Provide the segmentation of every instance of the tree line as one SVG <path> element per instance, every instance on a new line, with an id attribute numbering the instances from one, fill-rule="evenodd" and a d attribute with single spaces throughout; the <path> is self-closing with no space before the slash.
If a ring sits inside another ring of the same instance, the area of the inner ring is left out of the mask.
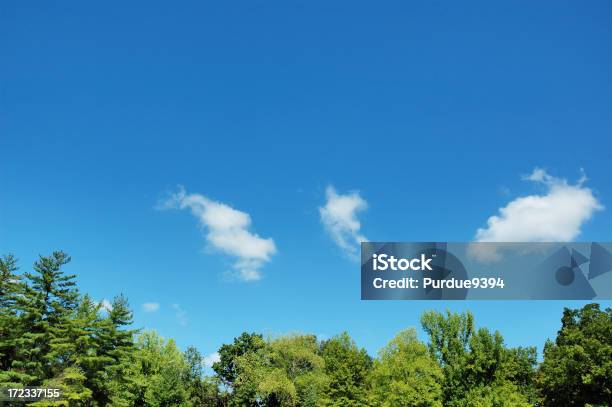
<path id="1" fill-rule="evenodd" d="M 544 344 L 542 361 L 538 363 L 535 347 L 507 347 L 501 334 L 476 325 L 471 313 L 425 312 L 420 319 L 429 340 L 425 343 L 418 339 L 415 329 L 402 330 L 373 358 L 346 333 L 321 341 L 314 335 L 296 334 L 267 339 L 257 333 L 244 333 L 219 348 L 219 361 L 212 366 L 214 374 L 205 376 L 203 357 L 194 346 L 181 351 L 172 339 L 164 339 L 152 331 L 142 331 L 132 328 L 132 312 L 125 296 L 117 295 L 108 307 L 79 292 L 74 276 L 62 271 L 71 258 L 61 251 L 37 259 L 31 272 L 19 273 L 16 258 L 10 254 L 0 259 L 0 388 L 31 386 L 57 387 L 62 389 L 63 400 L 31 402 L 33 406 L 351 406 L 449 406 L 453 407 L 526 406 L 612 406 L 612 309 L 601 310 L 598 304 L 589 304 L 580 309 L 564 309 L 557 338 Z"/>

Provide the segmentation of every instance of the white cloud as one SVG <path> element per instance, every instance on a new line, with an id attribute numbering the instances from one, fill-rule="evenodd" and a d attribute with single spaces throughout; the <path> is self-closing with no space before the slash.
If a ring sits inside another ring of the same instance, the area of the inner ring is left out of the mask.
<path id="1" fill-rule="evenodd" d="M 183 310 L 180 305 L 175 303 L 176 304 L 172 304 L 172 308 L 175 310 L 175 314 L 178 321 L 181 326 L 186 326 L 188 322 L 187 315 L 186 311 Z"/>
<path id="2" fill-rule="evenodd" d="M 215 352 L 208 355 L 207 355 L 203 358 L 203 362 L 205 366 L 210 368 L 215 363 L 220 361 L 220 356 L 218 352 Z"/>
<path id="3" fill-rule="evenodd" d="M 541 168 L 535 168 L 532 173 L 522 179 L 542 184 L 546 189 L 546 193 L 539 195 L 530 195 L 516 198 L 505 206 L 499 209 L 499 214 L 490 217 L 487 222 L 487 227 L 478 229 L 476 235 L 476 241 L 481 242 L 549 242 L 572 241 L 580 234 L 582 225 L 592 217 L 595 212 L 604 208 L 594 195 L 591 189 L 583 185 L 588 180 L 583 172 L 577 184 L 571 185 L 564 179 L 553 177 Z M 480 253 L 483 259 L 495 260 L 498 255 L 495 249 L 490 253 Z"/>
<path id="4" fill-rule="evenodd" d="M 163 209 L 189 209 L 200 225 L 206 232 L 206 239 L 211 247 L 229 255 L 236 257 L 237 259 L 233 266 L 239 278 L 245 281 L 253 281 L 261 279 L 260 269 L 276 252 L 276 247 L 272 238 L 263 238 L 250 231 L 251 221 L 249 214 L 235 209 L 224 203 L 213 201 L 200 194 L 187 194 L 181 186 L 177 192 L 159 206 Z"/>
<path id="5" fill-rule="evenodd" d="M 112 311 L 113 308 L 112 305 L 109 300 L 105 299 L 104 298 L 101 302 L 100 300 L 100 309 L 106 312 L 108 312 Z"/>
<path id="6" fill-rule="evenodd" d="M 360 232 L 361 225 L 357 217 L 357 213 L 367 208 L 367 202 L 360 196 L 358 192 L 353 192 L 343 195 L 338 193 L 331 185 L 326 190 L 326 195 L 327 201 L 325 206 L 319 208 L 321 220 L 326 230 L 338 246 L 343 249 L 349 257 L 355 258 L 358 252 L 360 243 L 368 240 Z"/>
<path id="7" fill-rule="evenodd" d="M 142 309 L 146 312 L 154 312 L 160 309 L 160 304 L 155 302 L 148 302 L 143 304 L 142 305 Z"/>

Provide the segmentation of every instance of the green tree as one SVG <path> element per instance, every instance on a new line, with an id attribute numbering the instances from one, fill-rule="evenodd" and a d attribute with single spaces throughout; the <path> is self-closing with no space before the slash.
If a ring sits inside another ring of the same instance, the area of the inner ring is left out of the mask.
<path id="1" fill-rule="evenodd" d="M 601 310 L 599 304 L 589 304 L 580 309 L 574 310 L 566 308 L 563 313 L 562 326 L 557 335 L 555 342 L 547 341 L 544 348 L 544 359 L 539 372 L 538 383 L 543 399 L 541 403 L 545 406 L 583 406 L 587 404 L 606 406 L 612 405 L 612 308 Z"/>
<path id="2" fill-rule="evenodd" d="M 414 330 L 400 332 L 380 353 L 375 362 L 345 333 L 318 344 L 314 335 L 289 335 L 266 341 L 258 334 L 244 333 L 219 349 L 220 359 L 213 367 L 217 377 L 204 376 L 201 354 L 192 346 L 182 353 L 172 340 L 165 340 L 153 332 L 140 333 L 132 328 L 132 313 L 126 298 L 120 294 L 106 307 L 86 295 L 79 295 L 73 275 L 64 274 L 63 267 L 71 260 L 64 252 L 55 252 L 50 256 L 41 256 L 31 272 L 18 275 L 14 255 L 0 258 L 0 386 L 38 385 L 62 388 L 65 399 L 61 401 L 41 401 L 30 405 L 43 406 L 112 406 L 123 407 L 146 406 L 252 406 L 256 407 L 313 406 L 425 406 L 498 407 L 612 405 L 612 310 L 592 303 L 579 310 L 565 310 L 556 340 L 545 344 L 543 364 L 536 370 L 536 348 L 507 348 L 500 333 L 475 327 L 471 313 L 460 314 L 428 312 L 422 316 L 422 325 L 429 338 L 429 347 L 418 341 Z M 229 391 L 220 391 L 220 385 L 228 387 Z"/>
<path id="3" fill-rule="evenodd" d="M 325 404 L 331 406 L 362 406 L 367 405 L 367 382 L 372 366 L 372 360 L 365 350 L 359 348 L 346 332 L 322 342 L 320 346 L 320 353 L 325 363 L 325 372 L 329 379 L 329 383 L 324 400 Z"/>
<path id="4" fill-rule="evenodd" d="M 154 332 L 150 331 L 141 333 L 138 337 L 135 350 L 122 364 L 122 376 L 129 378 L 128 382 L 119 385 L 115 384 L 113 390 L 112 405 L 121 406 L 142 406 L 165 407 L 190 406 L 185 380 L 188 374 L 188 366 L 182 353 L 177 347 L 173 340 L 166 340 Z"/>
<path id="5" fill-rule="evenodd" d="M 379 353 L 379 358 L 375 360 L 371 378 L 370 398 L 372 405 L 389 407 L 402 406 L 411 407 L 442 406 L 443 394 L 442 390 L 443 374 L 442 370 L 428 352 L 427 346 L 418 340 L 414 329 L 408 329 L 397 334 Z"/>
<path id="6" fill-rule="evenodd" d="M 66 367 L 60 374 L 53 378 L 44 381 L 44 386 L 50 388 L 57 388 L 61 389 L 62 399 L 57 401 L 41 401 L 29 403 L 28 406 L 45 407 L 57 406 L 68 407 L 87 406 L 91 405 L 91 400 L 92 392 L 85 384 L 86 377 L 79 367 Z"/>
<path id="7" fill-rule="evenodd" d="M 219 350 L 219 361 L 213 364 L 213 369 L 225 384 L 231 385 L 235 382 L 237 374 L 236 369 L 236 358 L 245 354 L 255 352 L 264 347 L 265 343 L 261 334 L 243 332 L 240 336 L 235 338 L 232 344 L 223 344 Z"/>
<path id="8" fill-rule="evenodd" d="M 18 300 L 23 291 L 23 287 L 20 281 L 20 277 L 16 273 L 18 269 L 16 258 L 10 254 L 0 259 L 0 386 L 18 385 L 27 377 L 12 369 L 12 364 L 16 357 L 17 351 L 17 341 L 23 334 L 23 328 L 20 322 L 17 307 Z"/>
<path id="9" fill-rule="evenodd" d="M 236 359 L 236 382 L 239 388 L 245 388 L 255 393 L 255 400 L 243 405 L 286 406 L 320 406 L 323 394 L 328 384 L 328 380 L 324 372 L 324 362 L 322 357 L 317 354 L 318 344 L 314 335 L 291 335 L 278 338 L 269 342 L 256 352 L 246 353 Z"/>
<path id="10" fill-rule="evenodd" d="M 520 392 L 531 404 L 535 404 L 539 400 L 538 391 L 536 387 L 537 361 L 536 347 L 518 347 L 514 348 L 505 349 L 504 356 L 500 370 L 503 373 L 500 378 L 503 381 L 509 382 L 515 385 Z"/>
<path id="11" fill-rule="evenodd" d="M 66 356 L 64 365 L 78 367 L 78 371 L 69 372 L 68 376 L 73 378 L 72 383 L 77 383 L 76 378 L 82 376 L 82 385 L 88 389 L 97 405 L 106 405 L 100 394 L 106 380 L 104 373 L 104 367 L 111 362 L 101 351 L 99 332 L 102 323 L 102 319 L 99 312 L 101 306 L 88 295 L 83 295 L 77 308 L 73 313 L 70 324 L 66 324 L 67 329 L 63 333 L 67 340 L 62 340 L 63 344 L 62 348 Z"/>
<path id="12" fill-rule="evenodd" d="M 195 347 L 189 346 L 184 353 L 184 356 L 187 366 L 184 382 L 187 390 L 189 402 L 194 406 L 224 406 L 225 395 L 220 392 L 219 387 L 219 380 L 212 378 L 208 378 L 204 376 L 203 367 L 203 358 L 200 352 Z"/>
<path id="13" fill-rule="evenodd" d="M 535 348 L 523 348 L 509 349 L 505 347 L 503 338 L 499 332 L 492 333 L 486 328 L 476 329 L 471 313 L 455 314 L 448 312 L 444 314 L 433 311 L 423 313 L 421 321 L 424 329 L 430 340 L 429 347 L 432 354 L 444 371 L 444 406 L 465 406 L 477 400 L 491 400 L 495 395 L 506 394 L 512 391 L 518 394 L 512 399 L 519 399 L 521 403 L 536 400 L 533 384 L 535 372 L 536 356 Z M 510 398 L 499 395 L 498 399 L 509 403 Z"/>
<path id="14" fill-rule="evenodd" d="M 67 333 L 71 328 L 71 318 L 78 305 L 79 295 L 75 286 L 74 275 L 65 275 L 61 268 L 70 261 L 70 257 L 62 252 L 55 252 L 50 256 L 40 256 L 39 260 L 34 264 L 34 272 L 24 274 L 27 280 L 23 293 L 18 299 L 16 307 L 19 314 L 19 324 L 22 330 L 21 335 L 16 341 L 17 352 L 11 365 L 12 370 L 20 373 L 22 384 L 39 385 L 45 380 L 53 378 L 61 374 L 70 356 L 70 351 L 74 345 L 70 343 L 70 339 Z"/>
<path id="15" fill-rule="evenodd" d="M 106 312 L 106 317 L 100 320 L 96 325 L 96 350 L 100 363 L 95 364 L 95 374 L 89 375 L 96 402 L 101 406 L 110 404 L 113 397 L 113 391 L 123 393 L 125 388 L 129 386 L 129 378 L 125 376 L 124 362 L 129 359 L 135 351 L 133 337 L 139 331 L 127 328 L 133 323 L 133 315 L 126 297 L 122 295 L 114 296 Z M 102 306 L 98 303 L 98 309 Z"/>
<path id="16" fill-rule="evenodd" d="M 234 338 L 233 344 L 223 344 L 218 351 L 219 355 L 219 361 L 214 363 L 212 367 L 223 384 L 231 389 L 232 394 L 231 401 L 232 405 L 241 406 L 257 406 L 256 393 L 256 388 L 247 383 L 236 383 L 238 373 L 237 368 L 237 362 L 238 358 L 254 354 L 266 346 L 263 338 L 260 334 L 243 332 L 239 337 Z"/>
<path id="17" fill-rule="evenodd" d="M 468 312 L 464 314 L 454 314 L 447 310 L 446 315 L 434 311 L 427 311 L 420 317 L 423 328 L 429 337 L 429 346 L 430 352 L 444 370 L 444 382 L 443 386 L 444 404 L 450 406 L 459 405 L 468 389 L 465 372 L 468 359 L 468 351 L 469 341 L 473 334 L 475 328 L 472 314 Z"/>
<path id="18" fill-rule="evenodd" d="M 507 381 L 499 381 L 491 385 L 482 385 L 471 388 L 467 393 L 464 400 L 466 407 L 525 407 L 534 406 L 527 399 L 527 397 L 521 392 L 515 384 Z"/>
<path id="19" fill-rule="evenodd" d="M 111 399 L 111 388 L 120 386 L 125 383 L 125 379 L 121 375 L 120 365 L 133 351 L 133 335 L 136 331 L 125 328 L 132 323 L 132 313 L 126 298 L 120 295 L 115 297 L 107 309 L 102 310 L 102 304 L 93 300 L 89 295 L 83 295 L 72 317 L 71 324 L 67 325 L 68 329 L 62 334 L 68 339 L 63 346 L 64 353 L 69 354 L 66 360 L 79 367 L 85 378 L 84 385 L 91 390 L 93 401 L 99 406 L 105 406 L 109 404 Z"/>

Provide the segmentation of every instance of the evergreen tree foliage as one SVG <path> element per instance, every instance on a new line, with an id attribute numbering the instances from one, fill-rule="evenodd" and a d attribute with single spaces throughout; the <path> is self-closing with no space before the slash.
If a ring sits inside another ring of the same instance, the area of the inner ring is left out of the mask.
<path id="1" fill-rule="evenodd" d="M 17 341 L 23 334 L 23 328 L 19 320 L 19 316 L 17 306 L 19 298 L 23 293 L 23 287 L 20 276 L 16 274 L 18 269 L 16 258 L 10 254 L 0 259 L 0 387 L 16 385 L 29 378 L 19 372 L 12 369 L 13 362 L 16 358 L 17 350 Z"/>
<path id="2" fill-rule="evenodd" d="M 65 275 L 61 268 L 70 261 L 70 257 L 65 253 L 58 251 L 49 256 L 40 256 L 39 260 L 34 264 L 34 271 L 24 273 L 26 281 L 23 294 L 17 301 L 17 311 L 20 315 L 21 335 L 16 341 L 17 352 L 11 366 L 12 371 L 19 372 L 23 384 L 32 385 L 41 385 L 45 380 L 58 376 L 63 372 L 65 365 L 71 362 L 70 358 L 74 345 L 70 343 L 71 317 L 78 305 L 79 294 L 75 286 L 75 275 Z"/>

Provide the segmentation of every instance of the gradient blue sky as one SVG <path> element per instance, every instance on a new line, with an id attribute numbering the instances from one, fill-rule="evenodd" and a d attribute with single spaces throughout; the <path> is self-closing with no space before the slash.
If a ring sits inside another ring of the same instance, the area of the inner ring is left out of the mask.
<path id="1" fill-rule="evenodd" d="M 317 208 L 325 203 L 325 187 L 333 184 L 341 194 L 357 189 L 370 207 L 359 216 L 364 234 L 373 241 L 469 241 L 498 209 L 517 197 L 541 192 L 541 188 L 520 178 L 540 166 L 553 175 L 575 181 L 584 167 L 595 197 L 607 208 L 582 225 L 579 241 L 610 241 L 612 197 L 611 169 L 612 125 L 612 5 L 608 2 L 382 2 L 180 2 L 4 2 L 0 8 L 0 252 L 14 252 L 26 270 L 38 255 L 62 248 L 74 257 L 67 270 L 78 274 L 81 289 L 102 300 L 124 292 L 134 306 L 136 326 L 151 328 L 209 354 L 245 330 L 272 334 L 301 331 L 330 336 L 345 329 L 373 354 L 400 329 L 415 325 L 425 309 L 472 310 L 478 323 L 501 331 L 510 345 L 537 344 L 556 334 L 563 306 L 580 306 L 573 302 L 360 302 L 358 265 L 347 258 L 324 231 Z M 194 218 L 186 212 L 155 210 L 158 201 L 179 185 L 250 214 L 254 233 L 273 238 L 279 252 L 261 269 L 263 280 L 254 283 L 226 282 L 221 275 L 231 267 L 233 258 L 209 251 Z M 147 313 L 141 309 L 144 302 L 159 302 L 159 311 Z M 179 304 L 187 320 L 182 323 L 171 304 Z"/>

